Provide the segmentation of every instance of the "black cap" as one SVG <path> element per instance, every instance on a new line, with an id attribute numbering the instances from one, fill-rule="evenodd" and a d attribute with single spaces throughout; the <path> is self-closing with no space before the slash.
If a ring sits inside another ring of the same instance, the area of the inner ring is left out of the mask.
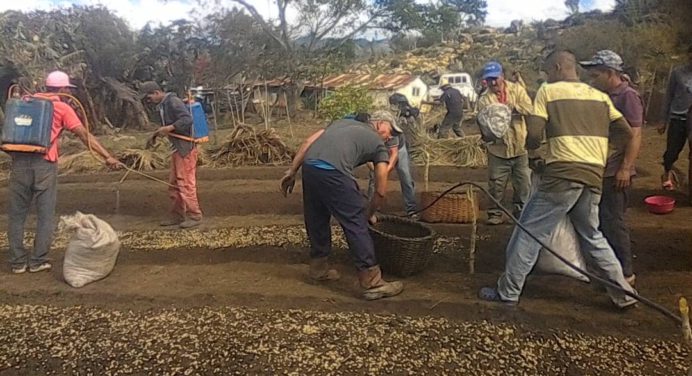
<path id="1" fill-rule="evenodd" d="M 140 99 L 144 99 L 147 95 L 152 93 L 156 91 L 162 91 L 161 87 L 155 82 L 153 81 L 145 81 L 147 82 L 142 83 L 139 88 L 139 95 Z"/>

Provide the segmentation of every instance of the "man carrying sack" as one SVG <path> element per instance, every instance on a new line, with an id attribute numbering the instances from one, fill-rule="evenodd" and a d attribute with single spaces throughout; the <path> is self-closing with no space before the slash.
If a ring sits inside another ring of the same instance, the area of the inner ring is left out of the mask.
<path id="1" fill-rule="evenodd" d="M 340 279 L 339 273 L 329 267 L 328 258 L 331 251 L 331 234 L 330 219 L 333 215 L 342 227 L 358 272 L 359 283 L 365 300 L 373 300 L 398 295 L 404 289 L 401 282 L 387 282 L 382 279 L 381 271 L 376 259 L 373 241 L 368 230 L 368 222 L 376 222 L 375 212 L 380 208 L 384 201 L 387 183 L 389 154 L 384 142 L 392 138 L 392 123 L 373 116 L 368 124 L 346 119 L 334 121 L 328 126 L 310 136 L 299 149 L 290 168 L 281 180 L 281 190 L 285 196 L 294 189 L 296 173 L 302 167 L 303 196 L 305 224 L 311 247 L 309 277 L 316 281 L 328 281 Z M 361 193 L 353 172 L 354 168 L 372 161 L 375 167 L 375 192 L 369 205 Z"/>
<path id="2" fill-rule="evenodd" d="M 524 87 L 517 83 L 505 80 L 502 66 L 496 62 L 490 62 L 484 66 L 483 79 L 488 83 L 488 90 L 479 98 L 478 107 L 480 113 L 502 107 L 495 105 L 499 104 L 507 106 L 511 112 L 511 121 L 510 125 L 501 137 L 488 138 L 484 135 L 483 139 L 487 142 L 489 183 L 488 184 L 490 192 L 497 201 L 502 202 L 508 182 L 511 178 L 513 191 L 513 215 L 519 219 L 522 210 L 528 199 L 531 184 L 527 150 L 525 146 L 527 131 L 524 117 L 529 115 L 532 110 L 532 103 Z M 503 223 L 503 216 L 499 206 L 488 209 L 488 217 L 487 224 L 492 225 L 498 225 Z"/>

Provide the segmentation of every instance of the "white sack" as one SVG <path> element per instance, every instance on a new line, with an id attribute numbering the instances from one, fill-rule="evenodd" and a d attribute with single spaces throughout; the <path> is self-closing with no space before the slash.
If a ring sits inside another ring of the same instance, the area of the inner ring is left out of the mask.
<path id="1" fill-rule="evenodd" d="M 116 233 L 109 224 L 93 215 L 77 212 L 73 215 L 61 217 L 60 230 L 75 231 L 70 240 L 66 250 L 63 267 L 63 275 L 65 280 L 70 286 L 78 288 L 95 281 L 105 278 L 113 270 L 121 246 Z"/>
<path id="2" fill-rule="evenodd" d="M 567 215 L 559 221 L 548 242 L 549 246 L 562 257 L 581 269 L 586 271 L 586 263 L 580 249 L 577 235 L 572 223 Z M 541 249 L 536 266 L 536 270 L 549 274 L 556 274 L 568 276 L 585 282 L 589 282 L 589 278 L 582 274 L 570 268 L 552 254 L 545 249 Z M 532 180 L 531 195 L 536 191 L 540 182 L 540 177 L 537 173 L 532 173 Z"/>

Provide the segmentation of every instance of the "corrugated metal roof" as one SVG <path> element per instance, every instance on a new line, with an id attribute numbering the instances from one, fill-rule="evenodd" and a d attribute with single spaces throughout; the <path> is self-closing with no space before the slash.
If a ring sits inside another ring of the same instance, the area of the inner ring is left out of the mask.
<path id="1" fill-rule="evenodd" d="M 406 85 L 416 79 L 416 76 L 406 73 L 402 74 L 382 74 L 378 75 L 364 74 L 343 74 L 332 76 L 325 78 L 322 85 L 324 88 L 333 89 L 349 85 L 360 86 L 366 86 L 370 89 L 377 90 L 387 90 L 396 89 Z M 307 84 L 306 86 L 318 87 L 321 85 L 315 84 Z"/>

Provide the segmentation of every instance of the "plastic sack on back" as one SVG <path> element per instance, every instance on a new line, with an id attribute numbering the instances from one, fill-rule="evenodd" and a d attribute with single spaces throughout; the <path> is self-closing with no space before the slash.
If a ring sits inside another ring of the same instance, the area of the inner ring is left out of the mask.
<path id="1" fill-rule="evenodd" d="M 582 270 L 586 270 L 586 263 L 580 249 L 579 242 L 576 232 L 572 223 L 567 215 L 559 221 L 548 242 L 548 245 L 561 256 Z M 584 282 L 590 282 L 588 277 L 572 269 L 566 265 L 559 259 L 545 249 L 541 249 L 536 265 L 536 269 L 541 272 L 548 274 L 557 274 L 571 277 Z M 540 182 L 540 175 L 533 172 L 532 177 L 531 194 L 533 195 L 537 189 Z"/>
<path id="2" fill-rule="evenodd" d="M 65 280 L 70 286 L 78 288 L 90 283 L 104 278 L 110 274 L 116 262 L 120 247 L 120 243 L 116 233 L 109 224 L 93 215 L 76 212 L 73 216 L 61 216 L 60 231 L 74 231 L 71 237 L 66 250 L 63 267 L 63 275 Z"/>
<path id="3" fill-rule="evenodd" d="M 491 136 L 499 140 L 503 139 L 510 127 L 512 119 L 512 111 L 508 106 L 500 103 L 495 103 L 489 105 L 481 110 L 478 114 L 477 119 L 482 134 L 489 138 Z"/>

